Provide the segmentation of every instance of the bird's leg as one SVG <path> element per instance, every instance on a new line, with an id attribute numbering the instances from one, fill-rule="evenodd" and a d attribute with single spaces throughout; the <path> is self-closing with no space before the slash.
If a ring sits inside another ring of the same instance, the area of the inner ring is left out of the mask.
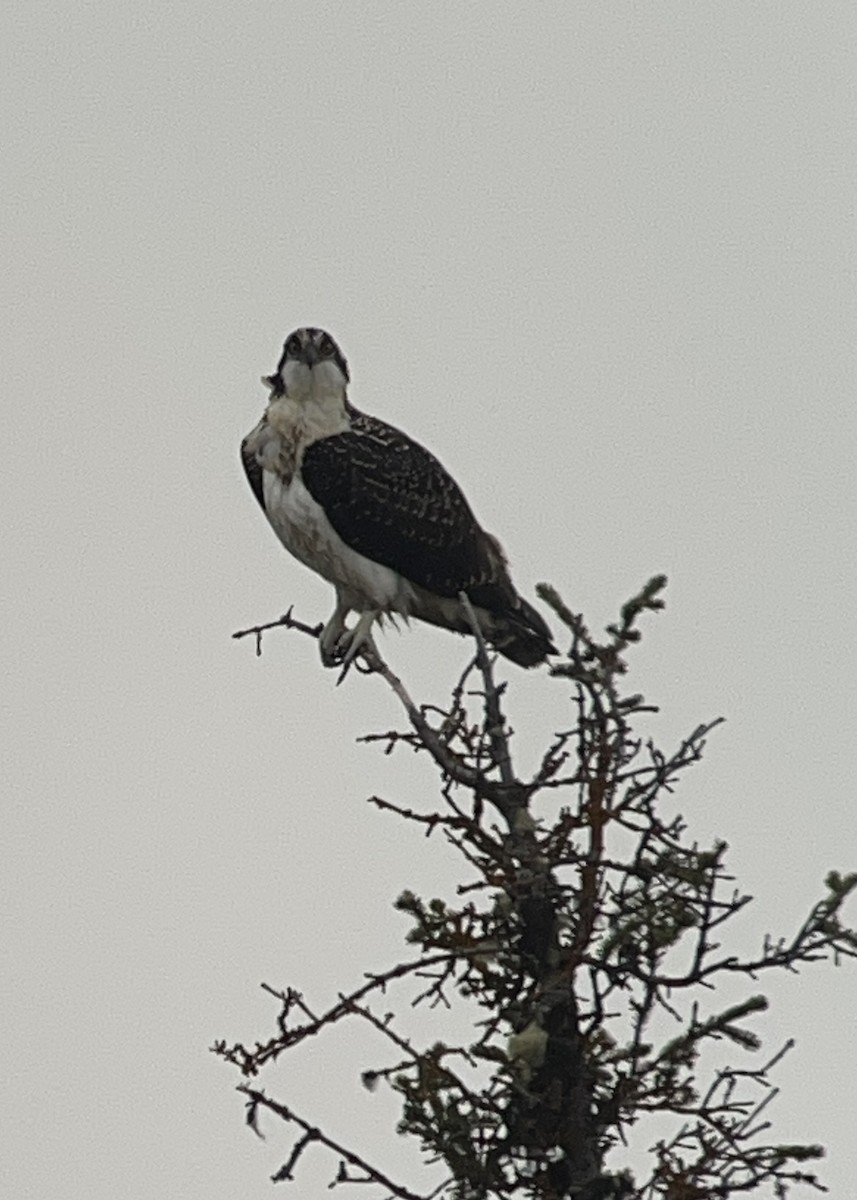
<path id="1" fill-rule="evenodd" d="M 345 649 L 343 667 L 337 682 L 337 686 L 344 680 L 357 654 L 362 651 L 369 660 L 373 657 L 379 657 L 371 632 L 372 625 L 381 614 L 376 610 L 369 610 L 362 613 L 353 630 L 347 631 L 340 640 L 338 645 L 340 650 Z"/>
<path id="2" fill-rule="evenodd" d="M 345 620 L 350 610 L 349 606 L 338 599 L 334 612 L 322 631 L 319 641 L 320 654 L 323 665 L 327 667 L 333 667 L 342 661 L 343 647 L 343 642 L 347 643 L 350 632 L 347 627 Z"/>

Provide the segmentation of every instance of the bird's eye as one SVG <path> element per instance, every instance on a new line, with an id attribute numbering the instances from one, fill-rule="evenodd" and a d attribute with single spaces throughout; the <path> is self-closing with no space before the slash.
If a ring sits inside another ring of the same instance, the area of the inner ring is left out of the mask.
<path id="1" fill-rule="evenodd" d="M 330 336 L 324 335 L 320 341 L 319 345 L 320 353 L 326 357 L 332 357 L 335 353 L 335 346 Z"/>
<path id="2" fill-rule="evenodd" d="M 287 343 L 285 348 L 287 357 L 300 357 L 302 353 L 302 346 L 299 338 L 295 337 L 291 337 Z"/>

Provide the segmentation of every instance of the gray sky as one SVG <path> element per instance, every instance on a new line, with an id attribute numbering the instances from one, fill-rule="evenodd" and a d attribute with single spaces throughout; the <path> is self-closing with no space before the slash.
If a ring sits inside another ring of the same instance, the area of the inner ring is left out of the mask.
<path id="1" fill-rule="evenodd" d="M 274 635 L 260 660 L 230 632 L 288 607 L 312 622 L 330 613 L 331 590 L 289 559 L 262 518 L 237 466 L 237 445 L 265 404 L 259 376 L 274 369 L 285 333 L 305 322 L 329 327 L 350 359 L 355 402 L 409 430 L 456 472 L 483 522 L 503 540 L 522 591 L 547 578 L 598 627 L 656 570 L 670 574 L 669 604 L 634 657 L 633 683 L 663 708 L 653 728 L 667 746 L 706 717 L 729 717 L 680 797 L 695 836 L 727 839 L 738 883 L 758 900 L 735 933 L 737 951 L 796 927 L 829 868 L 854 869 L 855 557 L 855 99 L 857 16 L 853 3 L 469 4 L 53 4 L 16 0 L 2 10 L 4 385 L 4 658 L 3 1075 L 0 1191 L 13 1198 L 265 1197 L 288 1142 L 276 1128 L 262 1144 L 243 1128 L 234 1075 L 205 1051 L 215 1037 L 268 1037 L 275 1013 L 258 983 L 299 985 L 317 1006 L 397 956 L 405 924 L 389 907 L 401 887 L 442 893 L 454 879 L 451 861 L 362 802 L 369 793 L 428 801 L 432 779 L 353 741 L 400 719 L 381 682 L 354 677 L 337 690 L 308 639 Z M 774 1011 L 754 1024 L 773 1050 L 792 1033 L 799 1045 L 778 1071 L 777 1136 L 826 1142 L 832 1196 L 853 1193 L 857 1051 L 854 970 L 819 968 L 767 983 Z M 336 1135 L 379 1148 L 393 1168 L 413 1152 L 388 1143 L 392 1101 L 360 1091 L 357 1072 L 379 1056 L 339 1038 L 265 1081 Z M 462 641 L 418 628 L 382 644 L 418 698 L 439 700 L 468 651 Z M 509 669 L 524 767 L 567 712 L 560 685 Z M 299 1194 L 320 1194 L 326 1172 L 310 1165 Z"/>

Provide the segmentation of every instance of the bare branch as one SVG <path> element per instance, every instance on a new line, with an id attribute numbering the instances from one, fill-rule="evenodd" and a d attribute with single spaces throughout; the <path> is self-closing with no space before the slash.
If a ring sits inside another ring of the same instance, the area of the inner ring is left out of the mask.
<path id="1" fill-rule="evenodd" d="M 390 1087 L 403 1105 L 397 1132 L 417 1139 L 427 1163 L 444 1163 L 448 1176 L 429 1196 L 419 1196 L 263 1092 L 242 1084 L 252 1128 L 265 1108 L 300 1131 L 275 1180 L 291 1180 L 304 1153 L 316 1143 L 339 1161 L 334 1184 L 366 1183 L 403 1200 L 718 1200 L 770 1188 L 779 1200 L 796 1187 L 821 1191 L 824 1185 L 806 1167 L 823 1154 L 816 1144 L 779 1144 L 770 1131 L 777 1090 L 772 1078 L 789 1044 L 752 1065 L 765 1040 L 756 1024 L 768 1005 L 755 980 L 775 968 L 792 973 L 813 962 L 857 958 L 857 934 L 843 922 L 844 906 L 857 891 L 857 874 L 829 873 L 822 897 L 791 936 L 765 936 L 758 954 L 740 957 L 728 945 L 730 922 L 751 903 L 728 873 L 724 840 L 705 847 L 692 840 L 674 797 L 686 771 L 700 762 L 717 720 L 699 724 L 670 751 L 634 732 L 636 718 L 658 710 L 624 687 L 628 655 L 639 640 L 641 618 L 663 607 L 664 576 L 655 576 L 627 603 L 601 639 L 548 586 L 538 590 L 570 634 L 569 654 L 542 677 L 559 681 L 573 708 L 555 723 L 531 778 L 516 774 L 504 704 L 505 693 L 468 596 L 459 597 L 475 639 L 475 652 L 443 704 L 418 704 L 383 659 L 364 656 L 362 670 L 383 680 L 404 711 L 403 727 L 361 737 L 389 754 L 403 747 L 428 756 L 438 771 L 438 798 L 432 806 L 368 798 L 378 810 L 441 839 L 459 855 L 463 874 L 451 899 L 423 898 L 406 889 L 394 902 L 410 923 L 408 959 L 365 979 L 319 1013 L 294 989 L 265 988 L 280 1004 L 275 1035 L 250 1047 L 218 1041 L 212 1049 L 247 1076 L 255 1076 L 291 1048 L 351 1017 L 379 1037 L 386 1058 L 362 1073 L 366 1087 Z M 622 1163 L 627 1128 L 657 1118 L 658 1125 L 642 1180 L 635 1181 Z M 410 1009 L 420 1003 L 450 1012 L 449 1039 L 425 1045 L 407 1028 Z M 291 609 L 277 621 L 237 632 L 236 637 L 255 635 L 258 654 L 263 632 L 281 626 L 317 638 L 320 628 L 295 620 Z M 717 983 L 727 978 L 747 984 L 744 997 L 717 1006 Z M 390 997 L 388 1012 L 375 1011 L 381 995 Z"/>
<path id="2" fill-rule="evenodd" d="M 359 1155 L 327 1135 L 317 1127 L 307 1122 L 293 1110 L 267 1097 L 264 1092 L 242 1084 L 237 1089 L 248 1097 L 248 1122 L 255 1130 L 257 1126 L 259 1108 L 265 1108 L 286 1122 L 295 1124 L 304 1131 L 304 1135 L 298 1139 L 286 1164 L 271 1179 L 275 1182 L 292 1179 L 294 1167 L 304 1150 L 313 1143 L 318 1143 L 334 1153 L 341 1160 L 362 1171 L 366 1179 L 385 1188 L 389 1194 L 402 1200 L 428 1200 L 426 1197 L 392 1181 L 386 1174 L 370 1164 Z"/>

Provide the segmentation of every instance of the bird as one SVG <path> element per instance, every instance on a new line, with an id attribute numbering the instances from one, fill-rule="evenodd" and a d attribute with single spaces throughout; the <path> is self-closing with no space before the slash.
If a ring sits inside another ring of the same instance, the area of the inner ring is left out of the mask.
<path id="1" fill-rule="evenodd" d="M 385 619 L 413 618 L 463 634 L 473 633 L 464 595 L 485 642 L 509 660 L 524 667 L 538 666 L 556 651 L 546 621 L 515 589 L 500 542 L 479 524 L 460 487 L 432 453 L 398 429 L 353 407 L 348 397 L 350 375 L 347 362 L 333 336 L 318 327 L 302 327 L 287 336 L 275 373 L 261 378 L 270 395 L 263 416 L 241 443 L 241 459 L 250 487 L 277 536 L 291 555 L 335 586 L 335 609 L 318 637 L 324 666 L 344 665 L 342 678 L 358 652 L 378 655 L 371 629 Z M 351 612 L 358 614 L 353 628 L 347 624 Z"/>

